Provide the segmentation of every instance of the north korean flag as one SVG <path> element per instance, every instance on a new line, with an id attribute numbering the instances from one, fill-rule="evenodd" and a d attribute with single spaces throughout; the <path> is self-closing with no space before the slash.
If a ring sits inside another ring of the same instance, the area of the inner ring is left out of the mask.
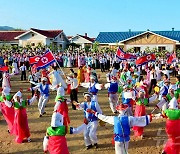
<path id="1" fill-rule="evenodd" d="M 143 56 L 141 57 L 136 60 L 136 65 L 138 66 L 143 65 L 149 62 L 152 62 L 156 60 L 155 54 L 149 54 L 145 56 Z"/>
<path id="2" fill-rule="evenodd" d="M 34 57 L 29 57 L 29 61 L 30 65 L 32 65 L 38 63 L 39 59 L 40 61 L 40 56 L 32 56 Z"/>
<path id="3" fill-rule="evenodd" d="M 176 60 L 176 54 L 174 52 L 172 55 L 171 54 L 167 60 L 167 63 L 170 64 L 174 61 Z"/>
<path id="4" fill-rule="evenodd" d="M 7 72 L 9 68 L 7 67 L 9 66 L 2 66 L 1 68 L 0 66 L 0 71 L 6 72 L 6 70 Z"/>
<path id="5" fill-rule="evenodd" d="M 41 69 L 45 68 L 55 62 L 55 59 L 51 51 L 47 50 L 49 51 L 46 51 L 44 55 L 41 57 L 36 65 L 38 70 Z"/>
<path id="6" fill-rule="evenodd" d="M 119 47 L 116 53 L 116 55 L 119 59 L 123 60 L 132 59 L 136 59 L 137 58 L 136 55 L 131 55 L 133 54 L 126 53 Z"/>

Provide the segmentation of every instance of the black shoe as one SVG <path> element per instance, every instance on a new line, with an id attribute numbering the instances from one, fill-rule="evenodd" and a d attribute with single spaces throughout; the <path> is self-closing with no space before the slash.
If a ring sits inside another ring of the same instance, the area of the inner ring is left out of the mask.
<path id="1" fill-rule="evenodd" d="M 10 134 L 10 130 L 8 130 L 9 135 Z"/>
<path id="2" fill-rule="evenodd" d="M 94 145 L 96 150 L 98 148 L 98 144 L 96 143 Z"/>
<path id="3" fill-rule="evenodd" d="M 45 112 L 44 112 L 43 115 L 47 113 Z"/>
<path id="4" fill-rule="evenodd" d="M 39 117 L 42 117 L 42 114 L 40 114 Z"/>
<path id="5" fill-rule="evenodd" d="M 86 150 L 88 150 L 92 148 L 94 146 L 90 145 L 88 146 L 86 146 Z"/>

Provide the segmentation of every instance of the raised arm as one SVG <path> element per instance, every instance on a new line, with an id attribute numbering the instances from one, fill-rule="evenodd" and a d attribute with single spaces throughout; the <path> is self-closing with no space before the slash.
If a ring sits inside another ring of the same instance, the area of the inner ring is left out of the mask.
<path id="1" fill-rule="evenodd" d="M 131 127 L 136 126 L 143 127 L 147 125 L 152 121 L 152 117 L 149 115 L 145 115 L 147 116 L 135 117 L 131 116 L 127 117 L 129 118 L 129 123 Z"/>

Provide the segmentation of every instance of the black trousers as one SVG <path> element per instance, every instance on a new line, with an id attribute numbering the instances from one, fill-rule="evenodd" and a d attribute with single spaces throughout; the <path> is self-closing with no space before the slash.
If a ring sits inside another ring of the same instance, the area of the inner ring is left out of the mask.
<path id="1" fill-rule="evenodd" d="M 104 66 L 105 68 L 104 63 L 100 63 L 101 72 L 105 72 L 105 69 Z"/>
<path id="2" fill-rule="evenodd" d="M 77 90 L 75 89 L 71 89 L 70 96 L 71 102 L 74 101 L 78 102 L 76 101 L 78 101 L 77 96 Z M 76 110 L 76 106 L 72 103 L 72 109 Z"/>
<path id="3" fill-rule="evenodd" d="M 151 94 L 152 88 L 156 86 L 157 82 L 156 79 L 152 79 L 151 82 L 149 90 L 149 94 Z"/>
<path id="4" fill-rule="evenodd" d="M 26 79 L 26 71 L 22 71 L 21 76 L 21 82 L 23 79 L 23 77 L 25 81 Z"/>

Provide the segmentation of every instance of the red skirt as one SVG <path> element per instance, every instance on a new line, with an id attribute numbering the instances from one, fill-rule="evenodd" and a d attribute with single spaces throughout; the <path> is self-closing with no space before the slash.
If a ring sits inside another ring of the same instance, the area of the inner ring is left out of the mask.
<path id="1" fill-rule="evenodd" d="M 9 107 L 4 104 L 5 103 L 0 103 L 1 107 L 1 111 L 3 115 L 3 117 L 4 117 L 6 121 L 8 126 L 8 130 L 11 131 L 14 121 L 14 108 L 13 107 Z"/>
<path id="2" fill-rule="evenodd" d="M 180 154 L 180 119 L 178 120 L 167 120 L 166 123 L 166 132 L 168 136 L 168 140 L 165 145 L 164 150 L 167 154 Z"/>
<path id="3" fill-rule="evenodd" d="M 51 136 L 50 138 L 49 136 L 48 146 L 48 150 L 50 154 L 69 154 L 68 148 L 67 146 L 67 142 L 65 136 Z"/>
<path id="4" fill-rule="evenodd" d="M 22 143 L 24 139 L 28 139 L 26 138 L 30 137 L 30 135 L 28 123 L 26 109 L 24 108 L 20 109 L 15 109 L 15 115 L 14 120 L 13 127 L 11 131 L 11 134 L 15 135 L 16 137 L 15 141 L 18 143 Z"/>
<path id="5" fill-rule="evenodd" d="M 137 117 L 141 116 L 145 116 L 146 115 L 145 106 L 143 105 L 138 105 L 136 104 L 134 116 Z M 134 133 L 135 136 L 139 136 L 143 135 L 144 131 L 144 127 L 135 126 L 133 127 Z"/>

